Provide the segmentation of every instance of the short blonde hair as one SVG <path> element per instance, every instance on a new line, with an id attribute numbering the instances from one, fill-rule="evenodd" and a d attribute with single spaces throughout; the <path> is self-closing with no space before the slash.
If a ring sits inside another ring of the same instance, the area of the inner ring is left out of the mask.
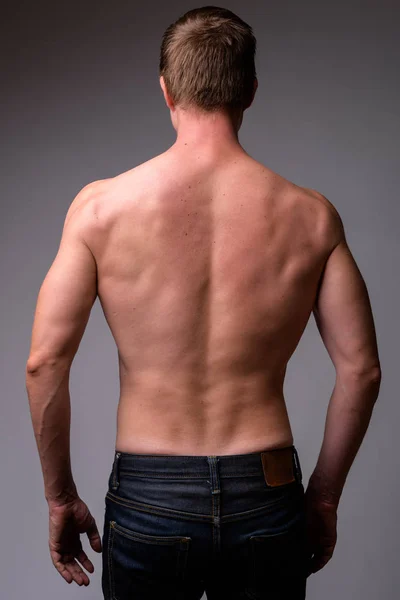
<path id="1" fill-rule="evenodd" d="M 167 28 L 163 36 L 160 50 L 159 75 L 164 77 L 166 88 L 174 103 L 184 108 L 193 106 L 208 112 L 223 108 L 247 108 L 251 103 L 256 72 L 255 63 L 256 39 L 250 26 L 228 9 L 212 6 L 205 6 L 187 12 Z"/>

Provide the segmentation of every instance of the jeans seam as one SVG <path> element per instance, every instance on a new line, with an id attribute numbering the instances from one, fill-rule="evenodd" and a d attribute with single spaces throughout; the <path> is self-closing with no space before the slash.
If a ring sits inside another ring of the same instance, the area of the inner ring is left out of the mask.
<path id="1" fill-rule="evenodd" d="M 120 453 L 116 452 L 114 459 L 113 465 L 112 482 L 112 488 L 113 490 L 117 490 L 119 486 L 119 472 L 118 474 L 119 463 Z"/>
<path id="2" fill-rule="evenodd" d="M 296 479 L 298 483 L 302 483 L 302 472 L 299 458 L 297 450 L 295 446 L 293 446 L 293 455 L 295 467 L 295 473 Z"/>
<path id="3" fill-rule="evenodd" d="M 113 527 L 111 521 L 109 524 L 109 529 L 108 552 L 108 557 L 109 577 L 109 581 L 110 593 L 112 600 L 115 600 L 114 587 L 113 569 L 112 560 L 113 545 L 114 537 L 114 532 Z"/>
<path id="4" fill-rule="evenodd" d="M 120 468 L 119 473 L 124 475 L 125 477 L 129 477 L 133 478 L 137 477 L 144 478 L 167 479 L 192 479 L 197 480 L 202 479 L 206 480 L 210 475 L 194 475 L 196 474 L 182 475 L 176 474 L 168 475 L 164 473 L 160 475 L 158 472 L 134 470 L 130 469 L 124 469 Z M 261 473 L 257 471 L 253 473 L 234 474 L 230 475 L 224 475 L 224 479 L 237 478 L 260 477 Z"/>
<path id="5" fill-rule="evenodd" d="M 144 536 L 144 534 L 140 535 L 139 533 L 132 530 L 128 531 L 124 531 L 124 528 L 117 523 L 115 521 L 113 526 L 115 530 L 115 532 L 125 537 L 134 541 L 142 542 L 144 543 L 164 545 L 168 546 L 168 545 L 172 546 L 181 544 L 183 540 L 187 540 L 189 538 L 186 536 L 147 536 L 149 535 Z"/>
<path id="6" fill-rule="evenodd" d="M 203 515 L 178 511 L 163 507 L 156 507 L 148 505 L 139 505 L 127 499 L 115 496 L 108 492 L 107 491 L 106 497 L 112 502 L 126 507 L 131 508 L 150 514 L 171 516 L 192 521 L 213 522 L 213 515 Z M 223 516 L 220 522 L 234 522 L 254 516 L 269 510 L 275 510 L 280 503 L 284 503 L 287 501 L 286 496 L 281 496 L 270 503 L 250 510 Z"/>

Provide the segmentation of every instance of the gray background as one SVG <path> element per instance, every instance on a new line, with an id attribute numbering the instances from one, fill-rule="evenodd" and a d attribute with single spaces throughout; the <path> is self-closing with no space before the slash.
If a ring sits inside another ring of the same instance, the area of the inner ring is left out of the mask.
<path id="1" fill-rule="evenodd" d="M 82 540 L 96 567 L 88 589 L 67 584 L 52 566 L 47 546 L 48 514 L 25 388 L 25 370 L 37 293 L 58 248 L 66 210 L 79 189 L 92 180 L 114 176 L 166 150 L 176 139 L 159 86 L 157 69 L 160 38 L 166 27 L 188 9 L 203 5 L 176 1 L 166 3 L 102 2 L 91 3 L 14 2 L 3 9 L 1 65 L 1 294 L 2 394 L 0 428 L 2 525 L 1 529 L 0 596 L 6 600 L 100 598 L 101 558 Z M 349 475 L 338 512 L 338 540 L 333 558 L 323 570 L 308 579 L 308 599 L 394 599 L 399 586 L 400 535 L 398 521 L 400 486 L 398 479 L 398 387 L 399 221 L 399 44 L 397 24 L 400 11 L 393 1 L 299 2 L 273 2 L 223 3 L 253 26 L 258 42 L 257 67 L 259 86 L 253 106 L 245 114 L 239 140 L 253 157 L 298 184 L 320 190 L 334 203 L 343 218 L 348 241 L 366 281 L 374 311 L 383 375 L 380 397 L 364 442 Z M 72 429 L 71 434 L 73 472 L 80 495 L 89 506 L 101 530 L 103 523 L 104 500 L 115 440 L 118 391 L 117 352 L 97 299 L 71 372 Z M 307 483 L 320 449 L 327 406 L 334 383 L 334 370 L 312 317 L 288 368 L 285 392 L 296 445 Z"/>

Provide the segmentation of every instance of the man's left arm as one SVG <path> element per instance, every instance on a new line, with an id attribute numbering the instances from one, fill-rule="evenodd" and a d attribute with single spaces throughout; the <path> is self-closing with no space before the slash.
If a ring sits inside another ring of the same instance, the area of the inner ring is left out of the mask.
<path id="1" fill-rule="evenodd" d="M 88 584 L 88 578 L 73 559 L 74 554 L 90 572 L 93 566 L 83 551 L 79 539 L 79 534 L 75 529 L 83 526 L 94 549 L 101 552 L 101 544 L 95 523 L 86 506 L 80 499 L 72 476 L 70 458 L 70 407 L 69 378 L 71 366 L 83 335 L 97 294 L 97 269 L 95 259 L 85 241 L 85 233 L 90 225 L 90 199 L 99 182 L 95 182 L 84 187 L 71 204 L 66 216 L 58 252 L 39 290 L 32 331 L 31 345 L 26 367 L 26 383 L 32 422 L 43 474 L 45 495 L 50 511 L 50 549 L 54 565 L 69 584 L 74 580 L 79 584 Z M 74 548 L 67 548 L 63 540 L 72 535 Z M 74 531 L 67 531 L 71 525 L 71 515 L 74 522 Z"/>

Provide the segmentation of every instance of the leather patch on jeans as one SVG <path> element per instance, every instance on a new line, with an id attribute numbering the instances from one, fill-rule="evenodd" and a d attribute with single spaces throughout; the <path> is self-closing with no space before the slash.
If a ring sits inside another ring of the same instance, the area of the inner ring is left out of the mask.
<path id="1" fill-rule="evenodd" d="M 284 448 L 273 449 L 261 452 L 261 458 L 265 481 L 268 485 L 273 487 L 286 484 L 295 481 L 295 475 L 293 461 L 293 452 L 292 447 L 286 447 Z"/>

